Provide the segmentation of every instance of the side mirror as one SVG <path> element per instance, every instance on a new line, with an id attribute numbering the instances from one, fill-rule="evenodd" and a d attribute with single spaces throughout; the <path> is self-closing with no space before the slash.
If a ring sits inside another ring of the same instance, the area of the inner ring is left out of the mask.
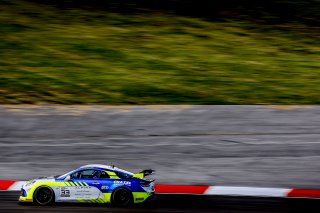
<path id="1" fill-rule="evenodd" d="M 64 181 L 69 181 L 71 179 L 70 175 L 69 175 L 65 177 Z"/>

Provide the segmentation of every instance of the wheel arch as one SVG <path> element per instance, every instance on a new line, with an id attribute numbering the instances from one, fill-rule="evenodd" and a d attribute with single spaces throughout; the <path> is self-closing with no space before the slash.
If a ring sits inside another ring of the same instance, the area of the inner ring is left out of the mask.
<path id="1" fill-rule="evenodd" d="M 46 184 L 40 185 L 42 184 L 38 185 L 34 187 L 33 188 L 32 193 L 32 197 L 33 203 L 37 203 L 36 200 L 36 198 L 35 198 L 37 190 L 39 190 L 41 188 L 49 188 L 53 194 L 52 197 L 53 195 L 52 201 L 51 199 L 50 203 L 54 203 L 56 200 L 55 201 L 56 197 L 56 194 L 54 189 L 50 186 Z"/>
<path id="2" fill-rule="evenodd" d="M 114 194 L 117 190 L 122 189 L 128 190 L 130 193 L 131 199 L 131 203 L 128 205 L 130 205 L 134 203 L 134 195 L 132 191 L 129 187 L 121 185 L 122 186 L 119 186 L 113 189 L 111 193 L 110 202 L 112 204 L 114 204 L 113 201 L 114 203 L 113 198 Z"/>

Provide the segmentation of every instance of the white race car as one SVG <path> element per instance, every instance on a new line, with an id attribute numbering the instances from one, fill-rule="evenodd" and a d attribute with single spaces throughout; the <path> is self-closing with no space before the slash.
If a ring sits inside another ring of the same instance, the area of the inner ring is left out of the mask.
<path id="1" fill-rule="evenodd" d="M 47 205 L 56 202 L 69 202 L 92 203 L 111 203 L 118 206 L 127 206 L 136 203 L 141 203 L 153 197 L 154 193 L 154 180 L 149 180 L 145 179 L 145 176 L 153 174 L 154 170 L 145 170 L 136 174 L 112 166 L 102 165 L 86 165 L 60 176 L 41 178 L 34 179 L 27 182 L 21 189 L 21 195 L 19 199 L 20 202 L 33 202 L 42 205 Z"/>

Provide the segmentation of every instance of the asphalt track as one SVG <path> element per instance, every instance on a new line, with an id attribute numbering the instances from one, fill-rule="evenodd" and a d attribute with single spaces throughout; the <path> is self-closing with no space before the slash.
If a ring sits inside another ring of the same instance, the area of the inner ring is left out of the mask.
<path id="1" fill-rule="evenodd" d="M 97 204 L 93 205 L 85 204 L 57 204 L 53 206 L 44 207 L 31 205 L 19 205 L 17 201 L 18 193 L 16 192 L 8 192 L 0 191 L 0 213 L 9 213 L 22 212 L 26 213 L 41 212 L 45 213 L 58 212 L 65 213 L 94 212 L 96 213 L 103 212 L 182 212 L 186 213 L 191 212 L 198 213 L 202 212 L 221 213 L 239 213 L 243 212 L 252 213 L 264 213 L 268 212 L 281 213 L 296 213 L 300 212 L 307 213 L 318 213 L 320 206 L 320 200 L 291 199 L 249 198 L 225 197 L 178 195 L 157 195 L 154 200 L 146 204 L 138 205 L 128 208 L 118 208 L 107 205 Z"/>
<path id="2" fill-rule="evenodd" d="M 138 172 L 142 169 L 151 168 L 157 171 L 155 178 L 158 183 L 267 187 L 298 188 L 320 188 L 319 182 L 320 176 L 320 106 L 157 106 L 17 106 L 0 106 L 0 179 L 14 179 L 23 180 L 40 176 L 54 175 L 63 173 L 85 164 L 94 163 L 103 163 L 112 164 L 130 170 Z"/>

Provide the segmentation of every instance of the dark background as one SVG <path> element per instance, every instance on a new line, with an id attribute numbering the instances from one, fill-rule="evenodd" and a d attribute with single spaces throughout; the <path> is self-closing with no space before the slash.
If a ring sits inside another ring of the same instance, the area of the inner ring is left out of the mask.
<path id="1" fill-rule="evenodd" d="M 106 10 L 120 12 L 145 12 L 156 11 L 169 12 L 184 15 L 194 16 L 217 20 L 229 18 L 256 19 L 255 20 L 267 21 L 270 23 L 275 23 L 294 22 L 298 21 L 313 25 L 319 24 L 320 0 L 270 0 L 266 1 L 256 0 L 176 0 L 33 0 L 34 2 L 46 4 L 52 4 L 65 9 L 70 8 L 80 8 Z"/>

